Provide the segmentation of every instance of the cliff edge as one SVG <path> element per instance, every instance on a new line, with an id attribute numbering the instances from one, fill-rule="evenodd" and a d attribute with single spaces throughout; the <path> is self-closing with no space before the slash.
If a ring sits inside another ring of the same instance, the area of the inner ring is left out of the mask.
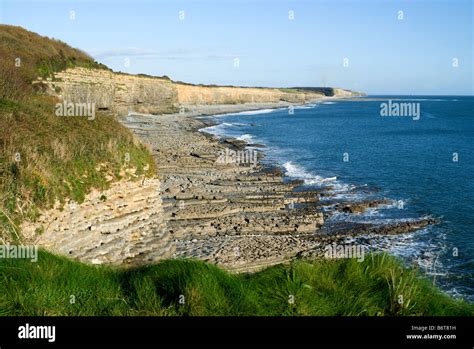
<path id="1" fill-rule="evenodd" d="M 346 97 L 360 96 L 360 93 L 336 88 L 297 88 L 289 89 L 250 87 L 194 85 L 173 81 L 166 78 L 124 74 L 101 69 L 74 67 L 53 74 L 53 76 L 45 79 L 40 78 L 33 83 L 46 93 L 57 96 L 66 101 L 80 103 L 93 102 L 99 110 L 108 110 L 119 115 L 126 115 L 132 112 L 156 114 L 162 114 L 178 112 L 183 107 L 197 105 L 234 104 L 257 103 L 275 103 L 284 102 L 292 104 L 299 104 L 308 103 L 326 97 Z"/>

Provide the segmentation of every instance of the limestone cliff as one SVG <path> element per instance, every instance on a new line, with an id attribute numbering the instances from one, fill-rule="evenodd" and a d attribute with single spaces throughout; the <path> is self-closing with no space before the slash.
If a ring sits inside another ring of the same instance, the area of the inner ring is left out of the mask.
<path id="1" fill-rule="evenodd" d="M 299 91 L 286 92 L 283 90 L 273 88 L 251 88 L 245 87 L 211 86 L 192 85 L 177 83 L 175 85 L 178 92 L 178 104 L 183 105 L 210 104 L 232 104 L 255 103 L 277 103 L 281 101 L 292 103 L 303 103 L 322 98 L 323 94 L 318 92 L 297 92 Z"/>
<path id="2" fill-rule="evenodd" d="M 141 75 L 131 75 L 102 70 L 76 67 L 54 74 L 54 77 L 46 80 L 39 80 L 34 83 L 43 86 L 46 93 L 56 95 L 69 102 L 95 102 L 98 109 L 109 110 L 119 115 L 125 115 L 131 112 L 158 114 L 177 112 L 181 106 L 224 104 L 262 103 L 274 103 L 283 102 L 299 104 L 314 101 L 325 96 L 350 97 L 358 94 L 351 91 L 333 88 L 300 88 L 290 89 L 220 86 L 193 85 L 172 81 L 166 78 L 152 77 Z"/>
<path id="3" fill-rule="evenodd" d="M 117 264 L 130 263 L 135 265 L 145 263 L 155 262 L 163 258 L 168 258 L 173 254 L 175 246 L 163 220 L 163 213 L 162 200 L 159 189 L 160 181 L 156 178 L 143 181 L 123 181 L 112 183 L 110 188 L 103 192 L 95 190 L 88 194 L 84 202 L 80 204 L 72 203 L 64 206 L 61 210 L 57 208 L 44 211 L 39 219 L 33 223 L 24 223 L 21 228 L 26 240 L 50 251 L 84 261 L 96 264 Z"/>
<path id="4" fill-rule="evenodd" d="M 78 68 L 73 68 L 54 74 L 54 78 L 43 81 L 39 80 L 35 84 L 44 84 L 47 93 L 57 95 L 64 100 L 71 102 L 95 102 L 98 109 L 109 110 L 125 116 L 129 111 L 158 114 L 176 111 L 177 95 L 177 90 L 172 82 L 166 79 L 114 73 L 110 71 L 96 69 Z"/>

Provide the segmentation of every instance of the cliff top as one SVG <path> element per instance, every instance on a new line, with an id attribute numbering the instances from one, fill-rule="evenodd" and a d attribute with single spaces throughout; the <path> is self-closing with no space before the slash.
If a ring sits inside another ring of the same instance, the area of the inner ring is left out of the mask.
<path id="1" fill-rule="evenodd" d="M 0 25 L 0 74 L 2 77 L 0 84 L 0 97 L 9 98 L 16 98 L 22 95 L 28 95 L 31 91 L 30 83 L 39 76 L 44 77 L 50 76 L 54 72 L 60 71 L 70 67 L 74 67 L 78 66 L 102 69 L 109 69 L 104 65 L 99 63 L 83 51 L 71 47 L 65 43 L 58 40 L 46 37 L 27 30 L 21 27 L 8 25 Z"/>
<path id="2" fill-rule="evenodd" d="M 59 40 L 40 35 L 18 26 L 0 24 L 0 74 L 6 78 L 0 84 L 0 97 L 6 97 L 17 97 L 11 94 L 27 94 L 31 88 L 30 84 L 39 76 L 43 78 L 49 77 L 55 72 L 61 71 L 67 68 L 79 67 L 101 69 L 113 71 L 105 65 L 99 63 L 86 53 Z M 263 86 L 254 87 L 227 85 L 203 84 L 195 84 L 179 81 L 175 81 L 166 76 L 153 76 L 146 74 L 136 74 L 135 76 L 171 81 L 180 85 L 207 87 L 229 87 L 275 89 L 285 92 L 315 92 L 330 96 L 335 95 L 335 89 L 327 87 L 272 88 Z M 113 72 L 122 75 L 134 75 L 122 72 Z"/>

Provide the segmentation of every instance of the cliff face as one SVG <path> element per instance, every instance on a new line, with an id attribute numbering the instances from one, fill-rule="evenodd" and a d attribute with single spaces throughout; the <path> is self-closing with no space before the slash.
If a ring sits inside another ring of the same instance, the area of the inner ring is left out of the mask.
<path id="1" fill-rule="evenodd" d="M 47 93 L 56 95 L 69 102 L 95 102 L 97 109 L 110 110 L 120 115 L 126 115 L 130 111 L 154 114 L 176 112 L 177 90 L 171 81 L 164 79 L 114 73 L 109 71 L 83 68 L 73 68 L 55 74 L 53 79 L 35 82 L 45 84 Z"/>
<path id="2" fill-rule="evenodd" d="M 125 115 L 132 111 L 142 113 L 160 114 L 177 112 L 181 106 L 223 104 L 264 103 L 270 103 L 285 102 L 298 104 L 317 100 L 325 96 L 347 97 L 359 95 L 351 91 L 330 88 L 324 89 L 292 89 L 260 88 L 190 85 L 176 82 L 163 78 L 115 73 L 105 70 L 82 68 L 72 68 L 55 74 L 53 79 L 41 80 L 36 81 L 35 84 L 42 84 L 48 94 L 56 95 L 69 102 L 95 102 L 98 109 L 110 110 L 119 115 Z"/>
<path id="3" fill-rule="evenodd" d="M 349 90 L 338 88 L 333 88 L 333 96 L 336 97 L 346 97 L 344 98 L 351 97 L 355 97 L 366 96 L 366 94 L 365 93 L 357 92 Z"/>
<path id="4" fill-rule="evenodd" d="M 177 83 L 176 86 L 178 93 L 178 103 L 185 105 L 208 104 L 231 104 L 254 103 L 276 103 L 282 101 L 290 103 L 302 103 L 321 98 L 324 94 L 311 92 L 310 93 L 302 92 L 285 92 L 279 89 L 261 88 L 229 87 L 188 85 Z"/>
<path id="5" fill-rule="evenodd" d="M 345 89 L 329 87 L 295 87 L 291 89 L 293 89 L 301 92 L 312 93 L 320 93 L 328 97 L 344 97 L 342 98 L 353 97 L 366 96 L 366 94 L 364 93 L 354 91 Z"/>
<path id="6" fill-rule="evenodd" d="M 148 179 L 144 182 L 136 181 L 124 181 L 113 183 L 109 189 L 102 192 L 95 190 L 88 194 L 85 201 L 81 204 L 67 205 L 61 210 L 53 209 L 44 212 L 36 222 L 22 224 L 22 235 L 29 241 L 41 247 L 59 254 L 96 264 L 119 264 L 130 263 L 134 265 L 155 262 L 164 258 L 168 258 L 173 254 L 175 247 L 171 236 L 165 226 L 161 196 L 159 191 L 160 181 L 156 179 Z M 37 235 L 38 230 L 43 232 Z"/>

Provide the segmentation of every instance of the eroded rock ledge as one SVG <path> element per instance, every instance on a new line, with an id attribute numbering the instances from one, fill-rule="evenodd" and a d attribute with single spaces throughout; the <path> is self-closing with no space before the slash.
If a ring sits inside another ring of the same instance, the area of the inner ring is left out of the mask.
<path id="1" fill-rule="evenodd" d="M 368 234 L 390 235 L 412 231 L 432 222 L 426 221 L 396 223 L 390 226 L 377 226 L 366 224 L 330 227 L 325 221 L 327 216 L 337 211 L 347 214 L 360 214 L 366 210 L 387 204 L 386 200 L 371 200 L 359 203 L 320 199 L 332 197 L 329 185 L 326 189 L 302 190 L 300 181 L 287 182 L 278 170 L 268 167 L 218 163 L 217 159 L 225 149 L 244 150 L 245 143 L 230 139 L 222 141 L 197 131 L 208 124 L 205 120 L 193 118 L 201 113 L 206 115 L 266 108 L 287 107 L 292 104 L 315 102 L 328 98 L 325 90 L 315 88 L 287 91 L 281 89 L 191 85 L 172 81 L 165 78 L 119 74 L 104 70 L 73 68 L 57 74 L 51 79 L 36 82 L 47 92 L 70 102 L 95 102 L 97 108 L 112 112 L 146 144 L 150 146 L 157 164 L 158 178 L 141 182 L 122 182 L 114 184 L 104 193 L 92 192 L 84 203 L 75 207 L 66 206 L 63 211 L 53 210 L 44 213 L 38 223 L 23 226 L 24 235 L 42 247 L 86 262 L 140 265 L 172 257 L 198 258 L 217 264 L 234 271 L 250 271 L 290 260 L 296 256 L 319 255 L 326 244 L 348 236 L 360 236 Z M 333 96 L 345 98 L 361 94 L 339 89 L 329 89 Z"/>
<path id="2" fill-rule="evenodd" d="M 192 113 L 154 116 L 146 115 L 130 115 L 122 121 L 145 143 L 149 144 L 155 157 L 160 178 L 166 228 L 175 241 L 177 258 L 198 258 L 237 272 L 251 271 L 290 260 L 297 256 L 320 256 L 326 245 L 349 236 L 386 235 L 406 233 L 436 222 L 429 219 L 425 219 L 381 225 L 367 224 L 327 225 L 324 220 L 331 212 L 342 211 L 348 214 L 359 214 L 368 209 L 387 204 L 388 200 L 376 200 L 353 203 L 328 201 L 336 208 L 323 214 L 323 208 L 327 206 L 327 200 L 319 200 L 331 196 L 331 187 L 307 190 L 301 187 L 301 181 L 285 181 L 283 175 L 278 169 L 259 165 L 255 167 L 244 165 L 218 163 L 217 159 L 226 148 L 243 149 L 246 145 L 232 139 L 220 140 L 197 130 L 209 125 L 207 121 L 192 117 L 198 115 L 200 108 L 196 107 Z M 221 112 L 203 106 L 203 113 Z"/>
<path id="3" fill-rule="evenodd" d="M 63 211 L 53 210 L 44 213 L 37 223 L 23 226 L 23 231 L 30 240 L 49 250 L 87 262 L 126 265 L 141 265 L 158 261 L 164 258 L 195 258 L 207 261 L 237 272 L 252 271 L 300 257 L 322 256 L 325 246 L 334 242 L 342 242 L 344 238 L 407 233 L 437 222 L 429 218 L 381 225 L 363 223 L 343 222 L 335 224 L 327 220 L 335 211 L 348 215 L 355 215 L 391 202 L 378 199 L 355 202 L 333 199 L 330 185 L 323 188 L 303 189 L 301 181 L 287 181 L 279 169 L 261 165 L 253 166 L 217 162 L 218 158 L 226 148 L 237 150 L 246 148 L 244 143 L 231 139 L 219 140 L 198 130 L 210 124 L 207 120 L 194 118 L 201 113 L 219 113 L 257 108 L 282 107 L 285 103 L 272 104 L 193 107 L 191 112 L 180 114 L 155 115 L 133 114 L 122 118 L 122 122 L 152 150 L 157 166 L 159 178 L 115 183 L 106 192 L 91 192 L 83 204 L 75 206 L 66 205 Z M 38 235 L 38 228 L 45 231 Z"/>
<path id="4" fill-rule="evenodd" d="M 34 224 L 24 224 L 21 229 L 26 240 L 48 250 L 83 261 L 96 264 L 108 263 L 106 264 L 148 263 L 155 262 L 163 258 L 168 258 L 173 254 L 175 246 L 165 226 L 162 203 L 159 189 L 160 183 L 158 179 L 148 179 L 144 181 L 122 181 L 112 184 L 109 190 L 100 192 L 96 190 L 87 195 L 86 200 L 80 204 L 69 202 L 60 209 L 58 204 L 56 208 L 44 212 Z"/>

